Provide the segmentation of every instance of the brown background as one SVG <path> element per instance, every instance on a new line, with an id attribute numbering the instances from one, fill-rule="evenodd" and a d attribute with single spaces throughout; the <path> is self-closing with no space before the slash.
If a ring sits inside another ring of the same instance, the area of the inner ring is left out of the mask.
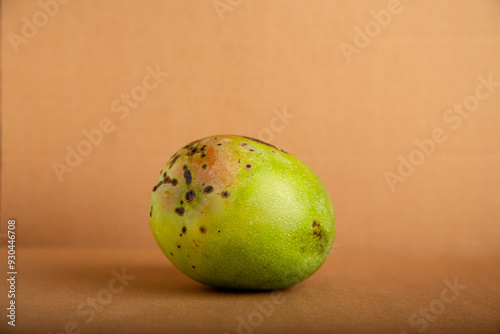
<path id="1" fill-rule="evenodd" d="M 500 1 L 401 1 L 401 12 L 392 16 L 390 23 L 348 62 L 340 47 L 342 42 L 354 44 L 355 27 L 364 28 L 373 18 L 369 11 L 385 9 L 390 1 L 242 1 L 220 18 L 211 1 L 122 1 L 75 0 L 59 6 L 58 12 L 16 51 L 8 37 L 22 34 L 23 16 L 30 20 L 42 9 L 36 1 L 3 0 L 1 4 L 1 111 L 2 151 L 1 190 L 1 232 L 5 233 L 8 218 L 16 217 L 18 253 L 32 254 L 26 264 L 24 277 L 39 272 L 30 263 L 45 263 L 46 278 L 25 282 L 25 291 L 40 291 L 40 283 L 51 281 L 52 268 L 59 266 L 68 253 L 56 250 L 42 258 L 37 248 L 110 249 L 97 256 L 111 259 L 102 266 L 102 283 L 85 276 L 82 282 L 58 276 L 76 292 L 81 284 L 96 284 L 91 294 L 106 286 L 111 268 L 121 268 L 112 249 L 138 249 L 158 260 L 148 274 L 167 281 L 159 272 L 170 265 L 155 244 L 147 219 L 150 192 L 159 171 L 176 150 L 193 140 L 213 134 L 238 134 L 256 137 L 271 125 L 278 109 L 294 115 L 280 131 L 275 131 L 271 142 L 300 158 L 321 176 L 332 198 L 338 223 L 335 251 L 315 279 L 327 289 L 331 281 L 322 276 L 341 272 L 352 254 L 408 254 L 403 262 L 412 263 L 412 256 L 438 259 L 437 268 L 450 268 L 434 278 L 435 289 L 418 302 L 405 291 L 426 287 L 427 277 L 414 286 L 401 287 L 401 295 L 410 300 L 400 315 L 392 315 L 384 328 L 406 329 L 408 315 L 429 303 L 457 272 L 447 259 L 474 259 L 485 265 L 473 279 L 481 289 L 464 304 L 480 307 L 465 324 L 489 324 L 484 331 L 500 328 L 499 303 L 498 271 L 487 266 L 500 258 L 500 86 L 455 130 L 442 119 L 447 109 L 474 94 L 480 76 L 500 82 Z M 434 128 L 443 128 L 447 137 L 415 172 L 391 191 L 383 173 L 397 171 L 400 155 L 407 158 L 417 147 L 414 141 L 430 138 Z M 106 117 L 116 126 L 60 183 L 52 167 L 53 161 L 64 163 L 67 145 L 74 148 L 85 138 L 81 131 L 94 129 Z M 123 120 L 112 109 L 113 101 L 142 83 L 148 66 L 170 74 Z M 379 281 L 384 282 L 384 270 L 377 279 L 354 270 L 346 281 L 357 292 L 355 277 L 365 277 L 376 291 Z M 226 328 L 216 321 L 202 327 L 217 332 L 236 331 L 236 316 L 229 316 Z M 447 310 L 441 318 L 443 328 L 456 327 L 463 314 Z M 315 327 L 307 322 L 304 328 L 354 330 L 349 320 L 342 326 L 320 321 Z M 64 308 L 51 314 L 62 319 L 45 325 L 48 332 L 62 330 L 65 320 Z M 94 329 L 121 327 L 105 317 L 93 323 Z M 42 315 L 48 304 L 29 304 L 25 294 L 25 308 Z M 364 312 L 354 297 L 351 312 L 353 322 Z M 48 299 L 63 305 L 68 293 L 46 294 Z M 128 312 L 126 304 L 112 304 L 105 312 Z M 298 310 L 289 310 L 271 321 L 279 325 Z M 391 296 L 387 301 L 373 300 L 372 307 L 387 311 Z M 18 322 L 35 329 L 42 316 Z M 370 256 L 353 255 L 361 271 Z M 372 331 L 383 322 L 374 314 L 367 331 Z M 326 292 L 301 290 L 307 300 Z M 165 321 L 181 332 L 186 329 L 176 319 Z M 189 280 L 172 269 L 167 276 Z M 264 324 L 259 331 L 276 331 L 276 327 Z M 390 260 L 381 257 L 381 266 L 393 267 Z M 496 301 L 483 305 L 486 296 L 497 296 Z M 498 276 L 485 276 L 491 270 Z"/>

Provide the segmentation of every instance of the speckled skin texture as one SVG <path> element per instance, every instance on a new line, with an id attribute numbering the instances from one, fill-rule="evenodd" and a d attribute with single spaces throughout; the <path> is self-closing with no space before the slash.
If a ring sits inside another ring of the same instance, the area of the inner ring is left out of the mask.
<path id="1" fill-rule="evenodd" d="M 187 145 L 176 153 L 168 162 L 161 172 L 153 189 L 150 204 L 150 225 L 157 243 L 170 261 L 180 270 L 193 279 L 205 284 L 222 288 L 257 290 L 269 290 L 289 287 L 309 277 L 323 264 L 331 248 L 335 233 L 335 218 L 330 198 L 322 183 L 312 170 L 295 157 L 273 146 L 251 138 L 227 135 L 219 135 L 198 140 Z"/>

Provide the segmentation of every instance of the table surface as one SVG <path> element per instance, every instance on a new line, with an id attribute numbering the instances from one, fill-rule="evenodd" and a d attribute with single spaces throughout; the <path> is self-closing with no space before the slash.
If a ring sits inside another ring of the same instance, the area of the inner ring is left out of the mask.
<path id="1" fill-rule="evenodd" d="M 1 333 L 266 333 L 500 333 L 500 258 L 478 258 L 418 255 L 332 252 L 322 268 L 310 278 L 294 287 L 277 292 L 237 292 L 223 291 L 200 284 L 192 280 L 173 267 L 158 249 L 30 249 L 17 249 L 18 262 L 16 288 L 17 315 L 15 328 L 7 325 L 4 317 L 0 326 Z M 7 303 L 6 293 L 2 292 L 2 309 Z M 7 291 L 4 280 L 2 291 Z"/>

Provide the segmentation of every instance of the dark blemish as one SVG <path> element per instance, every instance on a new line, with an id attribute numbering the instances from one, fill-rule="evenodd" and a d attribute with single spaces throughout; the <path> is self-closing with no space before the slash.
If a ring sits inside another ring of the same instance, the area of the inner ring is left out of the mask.
<path id="1" fill-rule="evenodd" d="M 260 143 L 274 148 L 285 153 L 288 153 L 271 144 L 265 142 L 258 139 L 257 139 L 250 137 L 243 137 L 251 140 L 252 140 L 256 142 L 259 142 Z"/>
<path id="2" fill-rule="evenodd" d="M 182 237 L 182 234 L 180 234 L 180 237 Z"/>
<path id="3" fill-rule="evenodd" d="M 164 179 L 167 175 L 167 173 L 165 171 L 163 174 Z"/>
<path id="4" fill-rule="evenodd" d="M 252 167 L 252 165 L 251 164 L 247 164 L 246 167 L 246 169 L 251 169 Z"/>
<path id="5" fill-rule="evenodd" d="M 204 193 L 208 194 L 212 192 L 213 191 L 213 187 L 212 186 L 208 186 L 204 188 Z"/>
<path id="6" fill-rule="evenodd" d="M 203 235 L 204 233 L 205 235 L 206 231 L 205 227 L 201 226 L 200 229 L 200 231 Z"/>
<path id="7" fill-rule="evenodd" d="M 190 255 L 187 255 L 187 257 L 190 257 Z"/>
<path id="8" fill-rule="evenodd" d="M 171 253 L 169 254 L 172 256 L 175 254 Z"/>
<path id="9" fill-rule="evenodd" d="M 238 159 L 238 163 L 242 162 L 240 161 L 242 160 Z"/>
<path id="10" fill-rule="evenodd" d="M 272 153 L 276 154 L 277 152 L 273 150 L 271 150 L 271 154 Z"/>
<path id="11" fill-rule="evenodd" d="M 196 247 L 199 247 L 195 240 L 192 240 L 195 244 Z"/>
<path id="12" fill-rule="evenodd" d="M 178 159 L 180 155 L 178 154 L 176 154 L 173 159 L 169 167 L 170 170 L 175 163 L 177 159 Z"/>
<path id="13" fill-rule="evenodd" d="M 246 143 L 242 143 L 241 146 L 245 146 L 249 144 Z"/>
<path id="14" fill-rule="evenodd" d="M 192 268 L 195 269 L 195 266 L 193 264 Z"/>
<path id="15" fill-rule="evenodd" d="M 203 158 L 207 155 L 204 153 L 203 153 L 199 156 L 202 158 Z"/>
<path id="16" fill-rule="evenodd" d="M 197 152 L 197 148 L 196 146 L 192 146 L 189 148 L 190 150 L 187 154 L 187 156 L 191 156 L 195 154 Z"/>
<path id="17" fill-rule="evenodd" d="M 202 169 L 206 169 L 208 165 L 207 164 L 203 164 L 202 167 Z"/>
<path id="18" fill-rule="evenodd" d="M 149 216 L 152 217 L 153 208 L 153 204 L 150 209 Z"/>
<path id="19" fill-rule="evenodd" d="M 186 184 L 189 185 L 191 184 L 192 180 L 191 172 L 189 170 L 187 166 L 188 165 L 184 165 L 184 177 L 186 181 Z"/>
<path id="20" fill-rule="evenodd" d="M 312 225 L 313 229 L 313 233 L 311 233 L 312 236 L 316 238 L 317 243 L 315 247 L 315 250 L 319 253 L 323 253 L 325 250 L 325 245 L 327 245 L 329 240 L 328 236 L 323 228 L 319 222 L 315 221 L 313 221 Z"/>
<path id="21" fill-rule="evenodd" d="M 178 180 L 174 178 L 173 180 L 172 178 L 172 185 L 175 186 L 177 185 L 178 181 Z"/>
<path id="22" fill-rule="evenodd" d="M 218 142 L 217 146 L 221 146 L 223 144 L 219 143 Z"/>
<path id="23" fill-rule="evenodd" d="M 255 150 L 251 148 L 249 150 L 250 152 L 254 152 Z"/>
<path id="24" fill-rule="evenodd" d="M 164 180 L 165 183 L 171 183 L 172 181 L 170 177 L 168 175 Z"/>
<path id="25" fill-rule="evenodd" d="M 196 195 L 194 190 L 189 190 L 185 195 L 186 202 L 189 203 L 193 202 L 194 198 L 195 200 Z"/>
<path id="26" fill-rule="evenodd" d="M 181 200 L 180 203 L 182 206 L 184 204 L 183 200 Z"/>
<path id="27" fill-rule="evenodd" d="M 325 232 L 321 226 L 319 222 L 314 221 L 312 225 L 313 229 L 314 229 L 312 234 L 317 237 L 318 240 L 320 240 L 325 236 Z"/>
<path id="28" fill-rule="evenodd" d="M 182 247 L 180 245 L 176 245 L 178 246 L 176 247 L 180 249 Z"/>
<path id="29" fill-rule="evenodd" d="M 186 234 L 187 230 L 187 227 L 185 226 L 183 226 L 181 230 L 182 232 L 182 234 Z"/>
<path id="30" fill-rule="evenodd" d="M 217 232 L 220 233 L 220 230 Z"/>
<path id="31" fill-rule="evenodd" d="M 158 184 L 154 186 L 153 191 L 154 193 L 163 183 L 163 181 L 159 181 L 159 183 Z"/>
<path id="32" fill-rule="evenodd" d="M 204 151 L 204 150 L 206 146 L 207 145 L 204 145 L 198 150 L 203 151 Z"/>
<path id="33" fill-rule="evenodd" d="M 216 137 L 212 139 L 216 140 L 219 138 Z"/>
<path id="34" fill-rule="evenodd" d="M 224 198 L 228 198 L 230 196 L 229 192 L 225 191 L 224 190 L 221 194 L 222 197 Z"/>
<path id="35" fill-rule="evenodd" d="M 184 208 L 180 207 L 178 208 L 176 208 L 175 211 L 178 215 L 182 216 L 184 213 Z"/>

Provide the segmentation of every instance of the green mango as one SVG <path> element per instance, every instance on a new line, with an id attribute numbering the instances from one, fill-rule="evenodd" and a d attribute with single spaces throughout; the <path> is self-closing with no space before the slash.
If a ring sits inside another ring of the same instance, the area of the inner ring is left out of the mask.
<path id="1" fill-rule="evenodd" d="M 290 154 L 272 145 L 253 138 L 230 135 L 220 135 L 204 138 L 190 143 L 173 155 L 161 172 L 154 186 L 150 202 L 150 224 L 155 240 L 168 259 L 181 271 L 196 281 L 219 288 L 253 290 L 270 290 L 287 288 L 308 278 L 323 264 L 333 244 L 335 233 L 335 219 L 331 200 L 323 184 L 314 172 L 302 162 Z"/>

